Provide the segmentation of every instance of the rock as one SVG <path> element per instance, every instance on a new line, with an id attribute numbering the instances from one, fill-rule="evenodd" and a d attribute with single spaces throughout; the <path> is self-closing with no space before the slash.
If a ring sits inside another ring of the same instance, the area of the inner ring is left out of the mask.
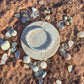
<path id="1" fill-rule="evenodd" d="M 67 16 L 63 16 L 63 20 L 67 21 L 68 17 Z"/>
<path id="2" fill-rule="evenodd" d="M 63 43 L 62 46 L 63 49 L 67 51 L 69 51 L 68 45 L 65 43 Z"/>
<path id="3" fill-rule="evenodd" d="M 13 42 L 12 45 L 12 47 L 16 47 L 17 46 L 17 42 Z"/>
<path id="4" fill-rule="evenodd" d="M 1 61 L 0 65 L 6 64 L 4 63 L 7 61 L 2 60 Z"/>
<path id="5" fill-rule="evenodd" d="M 11 47 L 11 52 L 15 52 L 17 49 L 17 47 L 13 47 L 12 49 Z"/>
<path id="6" fill-rule="evenodd" d="M 23 62 L 26 63 L 30 63 L 31 61 L 30 57 L 28 56 L 24 56 L 23 58 Z"/>
<path id="7" fill-rule="evenodd" d="M 20 51 L 17 51 L 15 54 L 15 56 L 18 60 L 20 56 Z"/>
<path id="8" fill-rule="evenodd" d="M 7 31 L 5 35 L 8 39 L 9 37 L 10 39 L 11 35 L 10 31 Z"/>
<path id="9" fill-rule="evenodd" d="M 6 55 L 10 56 L 12 51 L 11 52 L 11 47 L 8 51 L 8 54 Z"/>
<path id="10" fill-rule="evenodd" d="M 43 3 L 43 1 L 39 1 L 39 4 L 42 5 Z"/>
<path id="11" fill-rule="evenodd" d="M 12 33 L 11 31 L 11 36 L 16 36 L 17 35 L 17 31 L 15 29 Z"/>
<path id="12" fill-rule="evenodd" d="M 29 65 L 25 64 L 24 63 L 24 68 L 29 69 Z"/>
<path id="13" fill-rule="evenodd" d="M 62 57 L 63 56 L 64 56 L 66 52 L 63 48 L 60 48 L 59 51 Z"/>
<path id="14" fill-rule="evenodd" d="M 33 64 L 35 67 L 37 64 L 36 60 Z"/>
<path id="15" fill-rule="evenodd" d="M 32 7 L 32 11 L 35 12 L 38 10 L 34 7 Z"/>
<path id="16" fill-rule="evenodd" d="M 35 76 L 38 77 L 39 77 L 40 73 L 39 75 L 39 72 L 35 72 Z"/>
<path id="17" fill-rule="evenodd" d="M 47 72 L 43 72 L 41 77 L 44 78 L 45 78 L 45 77 L 47 74 Z"/>
<path id="18" fill-rule="evenodd" d="M 72 47 L 74 43 L 74 41 L 70 41 L 72 40 L 68 41 L 69 48 L 70 47 Z"/>
<path id="19" fill-rule="evenodd" d="M 39 16 L 39 12 L 33 12 L 31 15 L 31 17 L 35 18 L 34 19 L 38 17 Z"/>
<path id="20" fill-rule="evenodd" d="M 16 18 L 20 18 L 20 13 L 18 13 L 16 14 L 15 15 Z"/>
<path id="21" fill-rule="evenodd" d="M 44 61 L 43 60 L 40 64 L 40 65 L 42 69 L 46 69 L 47 67 L 47 63 Z"/>
<path id="22" fill-rule="evenodd" d="M 70 65 L 68 67 L 68 72 L 71 72 L 73 67 L 74 66 Z"/>
<path id="23" fill-rule="evenodd" d="M 45 10 L 44 11 L 44 12 L 49 14 L 51 12 L 49 11 L 51 10 L 47 9 Z"/>
<path id="24" fill-rule="evenodd" d="M 66 21 L 65 24 L 67 26 L 69 26 L 70 25 L 69 21 Z"/>
<path id="25" fill-rule="evenodd" d="M 0 45 L 1 45 L 3 41 L 3 37 L 0 36 Z"/>
<path id="26" fill-rule="evenodd" d="M 43 84 L 43 79 L 39 79 L 39 84 Z"/>
<path id="27" fill-rule="evenodd" d="M 32 69 L 34 72 L 38 72 L 39 70 L 40 69 L 36 66 L 33 66 Z"/>
<path id="28" fill-rule="evenodd" d="M 63 83 L 59 80 L 56 80 L 56 84 L 61 84 Z"/>
<path id="29" fill-rule="evenodd" d="M 64 30 L 64 23 L 65 22 L 61 21 L 57 23 L 57 27 L 59 28 L 59 32 L 60 31 Z"/>
<path id="30" fill-rule="evenodd" d="M 65 60 L 70 60 L 71 59 L 71 55 L 68 53 L 67 52 L 64 56 Z"/>
<path id="31" fill-rule="evenodd" d="M 45 18 L 45 20 L 50 20 L 50 15 L 47 15 Z"/>
<path id="32" fill-rule="evenodd" d="M 84 31 L 77 33 L 77 37 L 82 38 L 84 38 Z"/>
<path id="33" fill-rule="evenodd" d="M 10 44 L 9 41 L 3 41 L 3 43 L 1 45 L 1 49 L 4 50 L 8 50 L 10 48 Z"/>

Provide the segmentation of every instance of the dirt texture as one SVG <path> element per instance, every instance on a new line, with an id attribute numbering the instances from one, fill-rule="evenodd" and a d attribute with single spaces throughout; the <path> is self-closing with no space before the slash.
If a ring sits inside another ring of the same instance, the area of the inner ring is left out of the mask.
<path id="1" fill-rule="evenodd" d="M 21 39 L 21 34 L 25 27 L 32 22 L 33 22 L 31 19 L 31 21 L 24 24 L 18 19 L 15 16 L 14 18 L 14 13 L 19 12 L 20 9 L 31 7 L 37 7 L 40 14 L 39 18 L 38 18 L 33 21 L 47 21 L 44 19 L 47 14 L 43 14 L 45 13 L 43 11 L 47 8 L 48 8 L 52 11 L 51 12 L 49 15 L 51 16 L 51 18 L 48 22 L 57 27 L 57 23 L 61 20 L 63 20 L 62 17 L 64 15 L 71 16 L 73 19 L 73 24 L 69 26 L 65 26 L 64 30 L 60 32 L 59 30 L 61 44 L 60 45 L 64 42 L 66 42 L 66 44 L 69 40 L 73 40 L 74 41 L 74 45 L 73 46 L 70 50 L 69 53 L 70 53 L 72 57 L 71 60 L 67 61 L 66 61 L 60 56 L 59 51 L 51 58 L 51 64 L 48 64 L 48 68 L 46 69 L 47 73 L 47 75 L 44 79 L 44 80 L 43 84 L 56 84 L 56 79 L 60 79 L 62 82 L 62 84 L 84 84 L 84 38 L 80 39 L 77 38 L 77 33 L 80 31 L 84 31 L 84 0 L 44 0 L 44 4 L 41 6 L 38 4 L 39 0 L 0 0 L 0 36 L 3 36 L 6 40 L 7 38 L 3 35 L 5 35 L 6 29 L 8 26 L 12 26 L 17 30 L 18 34 L 16 37 L 9 39 L 7 39 L 11 42 L 17 41 L 18 45 L 18 50 L 19 50 L 21 54 L 20 59 L 16 59 L 14 56 L 14 54 L 13 52 L 7 61 L 5 65 L 0 66 L 0 84 L 39 84 L 38 81 L 38 79 L 34 76 L 34 72 L 30 69 L 25 69 L 23 66 L 22 58 L 26 55 L 22 49 L 21 46 L 20 37 Z M 73 65 L 73 69 L 71 73 L 70 73 L 65 69 L 65 65 L 66 63 L 71 64 Z M 7 51 L 2 51 L 0 48 L 0 57 L 2 56 L 4 52 L 9 52 Z"/>

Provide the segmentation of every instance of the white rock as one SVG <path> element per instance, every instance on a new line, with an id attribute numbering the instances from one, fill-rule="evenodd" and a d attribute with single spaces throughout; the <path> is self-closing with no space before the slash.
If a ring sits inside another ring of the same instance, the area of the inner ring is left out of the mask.
<path id="1" fill-rule="evenodd" d="M 74 41 L 70 41 L 72 40 L 68 41 L 69 48 L 70 47 L 72 47 L 74 43 Z"/>
<path id="2" fill-rule="evenodd" d="M 35 76 L 38 77 L 40 75 L 39 72 L 35 72 Z"/>
<path id="3" fill-rule="evenodd" d="M 45 77 L 47 74 L 47 72 L 43 72 L 42 74 L 42 78 L 46 78 Z"/>
<path id="4" fill-rule="evenodd" d="M 46 69 L 47 67 L 47 63 L 44 61 L 43 60 L 40 64 L 40 65 L 42 69 Z"/>
<path id="5" fill-rule="evenodd" d="M 16 36 L 17 35 L 17 31 L 15 29 L 11 34 L 11 36 Z"/>
<path id="6" fill-rule="evenodd" d="M 5 61 L 8 59 L 7 54 L 8 53 L 4 53 L 1 59 Z"/>
<path id="7" fill-rule="evenodd" d="M 39 4 L 42 5 L 43 3 L 43 1 L 39 1 Z"/>
<path id="8" fill-rule="evenodd" d="M 11 47 L 8 51 L 8 56 L 12 55 L 11 54 Z"/>
<path id="9" fill-rule="evenodd" d="M 68 53 L 67 52 L 64 56 L 64 57 L 66 60 L 70 60 L 71 59 L 71 55 Z"/>
<path id="10" fill-rule="evenodd" d="M 26 64 L 25 63 L 24 68 L 29 69 L 29 65 Z"/>
<path id="11" fill-rule="evenodd" d="M 77 33 L 77 37 L 82 38 L 84 37 L 84 31 Z"/>
<path id="12" fill-rule="evenodd" d="M 10 48 L 10 44 L 9 41 L 3 41 L 3 43 L 1 45 L 2 50 L 8 50 Z"/>
<path id="13" fill-rule="evenodd" d="M 30 57 L 28 56 L 24 56 L 23 58 L 23 62 L 26 63 L 30 63 L 31 61 Z"/>
<path id="14" fill-rule="evenodd" d="M 71 72 L 73 67 L 74 66 L 70 65 L 68 67 L 68 72 Z"/>
<path id="15" fill-rule="evenodd" d="M 37 9 L 33 7 L 32 6 L 32 11 L 35 12 L 37 11 Z"/>
<path id="16" fill-rule="evenodd" d="M 32 69 L 34 72 L 38 72 L 39 70 L 40 69 L 36 66 L 33 66 Z"/>
<path id="17" fill-rule="evenodd" d="M 63 56 L 64 56 L 66 52 L 64 49 L 65 48 L 60 48 L 59 51 L 62 57 Z"/>
<path id="18" fill-rule="evenodd" d="M 8 39 L 9 37 L 10 39 L 11 35 L 10 31 L 7 31 L 5 35 Z"/>
<path id="19" fill-rule="evenodd" d="M 63 83 L 59 80 L 56 80 L 56 84 L 61 84 Z"/>

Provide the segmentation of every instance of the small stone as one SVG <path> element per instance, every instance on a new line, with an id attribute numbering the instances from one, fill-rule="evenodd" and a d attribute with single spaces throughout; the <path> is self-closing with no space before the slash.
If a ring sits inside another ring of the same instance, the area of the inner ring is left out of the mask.
<path id="1" fill-rule="evenodd" d="M 8 59 L 7 54 L 8 53 L 4 53 L 1 59 L 5 61 Z"/>
<path id="2" fill-rule="evenodd" d="M 39 72 L 35 72 L 35 76 L 38 77 L 39 77 L 40 73 L 39 75 Z"/>
<path id="3" fill-rule="evenodd" d="M 20 18 L 20 13 L 18 13 L 16 14 L 15 15 L 16 18 Z"/>
<path id="4" fill-rule="evenodd" d="M 43 3 L 43 1 L 39 1 L 39 4 L 42 5 Z"/>
<path id="5" fill-rule="evenodd" d="M 63 83 L 59 80 L 56 80 L 56 84 L 61 84 Z"/>
<path id="6" fill-rule="evenodd" d="M 7 31 L 5 35 L 8 39 L 9 37 L 10 39 L 11 35 L 10 31 Z"/>
<path id="7" fill-rule="evenodd" d="M 30 57 L 28 56 L 24 56 L 23 58 L 23 62 L 26 63 L 30 63 L 31 61 Z"/>
<path id="8" fill-rule="evenodd" d="M 50 13 L 50 11 L 51 10 L 47 9 L 43 11 L 46 13 Z"/>
<path id="9" fill-rule="evenodd" d="M 17 35 L 17 31 L 15 29 L 12 33 L 11 31 L 11 36 L 16 36 Z"/>
<path id="10" fill-rule="evenodd" d="M 18 50 L 15 54 L 15 56 L 18 60 L 20 56 L 20 52 Z"/>
<path id="11" fill-rule="evenodd" d="M 73 47 L 74 41 L 70 41 L 72 40 L 68 41 L 68 44 L 71 49 L 72 45 Z"/>
<path id="12" fill-rule="evenodd" d="M 68 67 L 68 72 L 71 72 L 73 67 L 74 66 L 70 65 Z"/>
<path id="13" fill-rule="evenodd" d="M 1 61 L 0 65 L 6 64 L 4 63 L 7 61 L 2 60 Z"/>
<path id="14" fill-rule="evenodd" d="M 3 42 L 3 37 L 0 36 L 0 46 Z"/>
<path id="15" fill-rule="evenodd" d="M 33 12 L 31 15 L 31 17 L 35 18 L 34 19 L 38 17 L 39 16 L 39 12 Z"/>
<path id="16" fill-rule="evenodd" d="M 36 66 L 33 66 L 32 69 L 34 72 L 38 72 L 39 70 L 40 69 Z"/>
<path id="17" fill-rule="evenodd" d="M 65 43 L 63 43 L 62 46 L 63 49 L 67 51 L 69 51 L 68 45 Z"/>
<path id="18" fill-rule="evenodd" d="M 50 20 L 50 15 L 47 15 L 45 18 L 45 20 Z"/>
<path id="19" fill-rule="evenodd" d="M 44 78 L 45 78 L 45 77 L 47 74 L 47 72 L 43 72 L 41 77 Z"/>
<path id="20" fill-rule="evenodd" d="M 63 48 L 60 48 L 59 51 L 62 57 L 63 56 L 64 56 L 66 52 Z"/>
<path id="21" fill-rule="evenodd" d="M 71 55 L 68 53 L 67 52 L 64 56 L 64 57 L 66 60 L 70 60 L 71 59 Z"/>
<path id="22" fill-rule="evenodd" d="M 35 67 L 37 64 L 36 60 L 33 64 Z"/>
<path id="23" fill-rule="evenodd" d="M 25 64 L 24 63 L 24 68 L 29 69 L 29 65 Z"/>
<path id="24" fill-rule="evenodd" d="M 34 7 L 32 7 L 32 11 L 35 12 L 38 10 Z"/>
<path id="25" fill-rule="evenodd" d="M 11 52 L 11 47 L 8 51 L 8 56 L 10 56 L 12 51 Z"/>
<path id="26" fill-rule="evenodd" d="M 77 33 L 77 37 L 82 38 L 84 38 L 84 31 Z"/>
<path id="27" fill-rule="evenodd" d="M 8 50 L 10 48 L 10 44 L 9 41 L 3 41 L 3 43 L 1 45 L 1 49 L 4 50 Z"/>
<path id="28" fill-rule="evenodd" d="M 68 17 L 67 16 L 63 16 L 63 20 L 67 21 Z"/>
<path id="29" fill-rule="evenodd" d="M 39 79 L 39 84 L 43 84 L 43 79 Z"/>
<path id="30" fill-rule="evenodd" d="M 17 46 L 17 42 L 13 42 L 12 45 L 12 47 L 16 47 Z"/>
<path id="31" fill-rule="evenodd" d="M 66 21 L 65 24 L 67 26 L 69 26 L 70 25 L 69 21 Z"/>
<path id="32" fill-rule="evenodd" d="M 61 21 L 57 23 L 57 27 L 58 27 L 60 31 L 64 30 L 64 23 L 65 22 Z"/>
<path id="33" fill-rule="evenodd" d="M 11 52 L 15 52 L 17 49 L 17 47 L 13 47 L 12 49 L 11 47 Z"/>
<path id="34" fill-rule="evenodd" d="M 43 60 L 40 64 L 40 65 L 42 69 L 46 69 L 47 67 L 47 63 L 44 61 Z"/>

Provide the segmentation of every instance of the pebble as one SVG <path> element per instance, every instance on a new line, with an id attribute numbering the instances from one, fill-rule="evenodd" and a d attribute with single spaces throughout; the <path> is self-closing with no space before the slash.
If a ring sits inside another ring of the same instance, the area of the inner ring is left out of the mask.
<path id="1" fill-rule="evenodd" d="M 39 67 L 35 66 L 33 66 L 32 69 L 34 72 L 38 72 L 39 71 Z"/>
<path id="2" fill-rule="evenodd" d="M 11 52 L 15 52 L 17 49 L 17 47 L 13 47 L 12 49 L 11 47 Z"/>
<path id="3" fill-rule="evenodd" d="M 17 51 L 15 54 L 15 56 L 18 60 L 20 56 L 20 51 Z"/>
<path id="4" fill-rule="evenodd" d="M 10 39 L 11 35 L 10 31 L 7 31 L 5 35 L 8 39 L 9 37 Z"/>
<path id="5" fill-rule="evenodd" d="M 42 69 L 46 69 L 47 67 L 47 63 L 44 61 L 43 60 L 40 64 L 40 65 Z"/>
<path id="6" fill-rule="evenodd" d="M 41 77 L 44 78 L 45 78 L 45 77 L 47 74 L 47 72 L 43 72 Z"/>
<path id="7" fill-rule="evenodd" d="M 56 80 L 56 84 L 62 84 L 61 80 Z"/>
<path id="8" fill-rule="evenodd" d="M 74 66 L 70 65 L 68 67 L 68 72 L 71 72 L 73 67 Z"/>
<path id="9" fill-rule="evenodd" d="M 62 57 L 63 56 L 64 56 L 66 52 L 63 48 L 60 48 L 59 51 Z"/>
<path id="10" fill-rule="evenodd" d="M 42 5 L 43 3 L 43 1 L 39 1 L 39 4 Z"/>
<path id="11" fill-rule="evenodd" d="M 3 41 L 3 37 L 0 36 L 0 45 L 1 45 Z"/>
<path id="12" fill-rule="evenodd" d="M 11 36 L 16 36 L 17 35 L 17 31 L 15 29 L 12 33 L 11 31 Z"/>
<path id="13" fill-rule="evenodd" d="M 70 60 L 71 59 L 71 55 L 68 53 L 67 52 L 64 56 L 64 57 L 66 60 Z"/>
<path id="14" fill-rule="evenodd" d="M 23 62 L 26 63 L 30 63 L 31 61 L 30 57 L 28 56 L 24 56 L 23 58 Z"/>
<path id="15" fill-rule="evenodd" d="M 67 16 L 63 16 L 63 20 L 67 21 L 68 17 Z"/>
<path id="16" fill-rule="evenodd" d="M 10 56 L 12 51 L 11 52 L 11 47 L 8 51 L 8 54 L 6 55 Z"/>
<path id="17" fill-rule="evenodd" d="M 63 49 L 67 51 L 69 51 L 68 45 L 65 43 L 63 43 L 62 46 Z"/>
<path id="18" fill-rule="evenodd" d="M 72 40 L 68 41 L 68 44 L 71 49 L 72 45 L 73 47 L 74 41 L 70 41 Z"/>
<path id="19" fill-rule="evenodd" d="M 47 15 L 45 18 L 45 20 L 50 20 L 50 15 Z"/>
<path id="20" fill-rule="evenodd" d="M 37 64 L 36 60 L 33 64 L 35 67 Z"/>
<path id="21" fill-rule="evenodd" d="M 7 61 L 2 60 L 1 61 L 0 65 L 6 64 L 4 63 Z"/>
<path id="22" fill-rule="evenodd" d="M 35 12 L 38 10 L 34 7 L 32 7 L 32 11 Z"/>
<path id="23" fill-rule="evenodd" d="M 77 37 L 82 38 L 84 38 L 84 31 L 77 33 Z"/>
<path id="24" fill-rule="evenodd" d="M 58 27 L 60 31 L 64 30 L 64 23 L 65 22 L 61 21 L 57 23 L 57 27 Z"/>
<path id="25" fill-rule="evenodd" d="M 24 68 L 29 69 L 29 65 L 25 64 L 24 63 Z"/>
<path id="26" fill-rule="evenodd" d="M 8 59 L 7 54 L 8 53 L 4 53 L 1 59 L 5 61 Z"/>
<path id="27" fill-rule="evenodd" d="M 16 14 L 15 15 L 16 18 L 20 18 L 20 13 L 18 13 Z"/>
<path id="28" fill-rule="evenodd" d="M 39 72 L 35 72 L 35 76 L 38 77 L 39 77 L 40 73 L 39 75 Z"/>
<path id="29" fill-rule="evenodd" d="M 1 49 L 4 50 L 8 50 L 10 48 L 10 44 L 9 41 L 3 41 L 3 43 L 1 45 Z"/>
<path id="30" fill-rule="evenodd" d="M 50 11 L 51 10 L 47 9 L 43 11 L 46 13 L 50 13 Z"/>
<path id="31" fill-rule="evenodd" d="M 16 47 L 17 46 L 17 42 L 13 42 L 12 45 L 12 47 Z"/>
<path id="32" fill-rule="evenodd" d="M 43 79 L 39 79 L 39 84 L 43 84 Z"/>
<path id="33" fill-rule="evenodd" d="M 35 18 L 34 19 L 38 17 L 39 16 L 39 12 L 33 12 L 31 15 L 31 17 Z"/>
<path id="34" fill-rule="evenodd" d="M 69 20 L 68 22 L 67 20 L 65 23 L 66 26 L 69 26 L 70 24 Z"/>

